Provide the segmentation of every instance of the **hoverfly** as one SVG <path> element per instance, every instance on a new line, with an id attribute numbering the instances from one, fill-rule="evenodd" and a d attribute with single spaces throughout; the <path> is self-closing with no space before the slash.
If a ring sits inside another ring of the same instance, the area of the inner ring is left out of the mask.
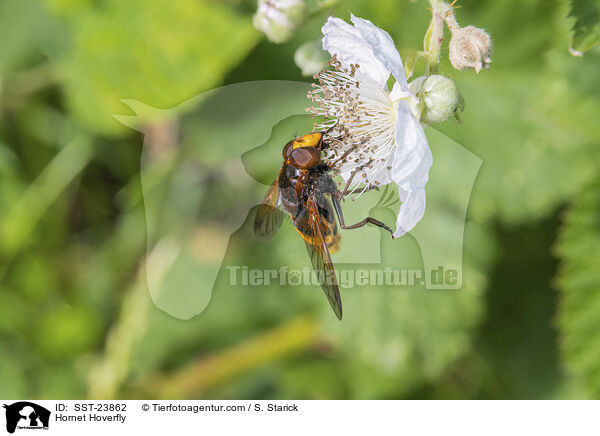
<path id="1" fill-rule="evenodd" d="M 297 231 L 305 242 L 313 268 L 319 276 L 321 286 L 338 319 L 342 319 L 342 304 L 337 279 L 330 255 L 338 250 L 341 238 L 338 231 L 334 217 L 334 210 L 342 229 L 355 229 L 371 223 L 387 230 L 393 235 L 393 231 L 383 223 L 373 218 L 369 217 L 353 225 L 345 225 L 340 202 L 347 189 L 342 194 L 329 174 L 336 164 L 347 156 L 351 150 L 332 163 L 323 162 L 321 152 L 327 148 L 327 144 L 323 141 L 323 133 L 317 132 L 301 136 L 287 143 L 283 149 L 283 163 L 278 176 L 269 188 L 265 197 L 256 214 L 254 229 L 256 236 L 260 239 L 268 239 L 278 230 L 282 223 L 284 215 L 280 207 L 289 214 Z M 326 198 L 327 193 L 330 197 L 330 201 Z"/>

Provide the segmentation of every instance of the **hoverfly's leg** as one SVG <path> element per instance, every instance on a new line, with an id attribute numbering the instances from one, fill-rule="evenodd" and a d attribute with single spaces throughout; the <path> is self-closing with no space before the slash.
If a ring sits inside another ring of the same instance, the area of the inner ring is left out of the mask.
<path id="1" fill-rule="evenodd" d="M 380 186 L 370 184 L 370 185 L 362 190 L 361 189 L 361 193 L 370 192 L 368 191 L 375 190 L 379 190 Z"/>
<path id="2" fill-rule="evenodd" d="M 356 174 L 364 169 L 364 167 L 369 165 L 374 161 L 371 158 L 368 162 L 355 169 L 351 174 L 346 185 L 342 191 L 340 197 L 338 198 L 342 199 L 351 192 L 350 189 L 351 184 Z M 371 191 L 369 190 L 376 189 L 380 189 L 378 188 L 380 187 L 371 185 L 363 192 Z"/>
<path id="3" fill-rule="evenodd" d="M 392 239 L 394 239 L 393 232 L 387 225 L 382 222 L 371 217 L 368 217 L 361 221 L 355 224 L 347 226 L 344 221 L 343 214 L 340 202 L 336 197 L 332 195 L 332 200 L 336 214 L 337 214 L 341 229 L 354 229 L 359 228 L 367 224 L 367 223 L 371 223 L 390 232 Z"/>
<path id="4" fill-rule="evenodd" d="M 359 147 L 365 144 L 367 140 L 363 139 L 360 143 L 356 144 L 348 149 L 344 154 L 333 162 L 328 164 L 329 170 L 333 169 L 335 165 L 336 165 Z M 371 161 L 367 164 L 367 165 L 371 163 Z"/>
<path id="5" fill-rule="evenodd" d="M 342 190 L 339 198 L 342 199 L 352 191 L 349 191 L 351 184 L 355 175 L 358 171 L 359 170 L 356 170 L 351 173 L 350 177 L 343 190 Z"/>
<path id="6" fill-rule="evenodd" d="M 340 157 L 334 161 L 328 164 L 329 168 L 329 169 L 333 169 L 338 163 L 344 159 L 355 150 L 358 148 L 359 144 L 356 144 L 349 149 Z"/>

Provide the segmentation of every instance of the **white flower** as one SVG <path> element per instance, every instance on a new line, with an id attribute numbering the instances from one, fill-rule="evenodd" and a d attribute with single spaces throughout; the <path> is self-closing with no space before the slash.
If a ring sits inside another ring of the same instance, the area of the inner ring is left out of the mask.
<path id="1" fill-rule="evenodd" d="M 338 18 L 329 18 L 323 29 L 323 47 L 334 57 L 330 63 L 336 70 L 324 71 L 314 77 L 320 81 L 309 95 L 317 107 L 310 108 L 315 114 L 325 116 L 325 121 L 316 128 L 325 130 L 334 126 L 327 136 L 331 144 L 328 157 L 333 161 L 349 154 L 334 168 L 346 182 L 352 178 L 351 186 L 354 191 L 361 186 L 363 191 L 374 186 L 396 183 L 402 203 L 398 214 L 394 236 L 398 237 L 411 230 L 423 216 L 425 209 L 425 186 L 428 180 L 428 172 L 432 164 L 432 157 L 425 134 L 419 120 L 418 100 L 409 90 L 401 58 L 389 34 L 375 26 L 371 22 L 351 15 L 353 26 Z M 391 93 L 386 85 L 391 74 L 395 80 Z"/>
<path id="2" fill-rule="evenodd" d="M 306 4 L 304 0 L 258 0 L 258 5 L 257 10 L 253 18 L 253 24 L 255 28 L 263 32 L 271 42 L 282 43 L 288 40 L 293 34 L 296 29 L 304 20 L 306 13 Z"/>

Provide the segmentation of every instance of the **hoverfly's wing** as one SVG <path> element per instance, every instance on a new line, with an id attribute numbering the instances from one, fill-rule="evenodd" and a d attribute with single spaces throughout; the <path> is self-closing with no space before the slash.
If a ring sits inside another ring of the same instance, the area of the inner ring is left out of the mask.
<path id="1" fill-rule="evenodd" d="M 321 286 L 328 300 L 338 319 L 342 320 L 342 303 L 337 279 L 325 237 L 325 232 L 323 228 L 323 223 L 314 197 L 310 197 L 307 202 L 307 207 L 309 215 L 308 219 L 311 232 L 314 237 L 310 241 L 305 239 L 307 248 L 313 267 L 321 282 Z"/>
<path id="2" fill-rule="evenodd" d="M 277 232 L 283 221 L 284 215 L 282 211 L 278 209 L 279 191 L 279 178 L 283 170 L 283 166 L 280 173 L 268 190 L 264 199 L 257 211 L 254 224 L 255 235 L 260 239 L 265 240 L 271 238 L 273 234 Z"/>

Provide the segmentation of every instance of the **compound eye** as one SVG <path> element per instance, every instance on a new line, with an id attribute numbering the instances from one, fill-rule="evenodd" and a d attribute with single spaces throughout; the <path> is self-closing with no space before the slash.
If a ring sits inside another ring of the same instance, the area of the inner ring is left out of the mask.
<path id="1" fill-rule="evenodd" d="M 313 167 L 320 162 L 320 152 L 316 149 L 312 147 L 302 147 L 291 150 L 290 158 L 290 163 L 295 167 L 301 169 L 308 169 Z"/>
<path id="2" fill-rule="evenodd" d="M 288 160 L 290 157 L 290 153 L 291 153 L 294 142 L 295 141 L 290 141 L 284 146 L 282 154 L 284 160 Z"/>

